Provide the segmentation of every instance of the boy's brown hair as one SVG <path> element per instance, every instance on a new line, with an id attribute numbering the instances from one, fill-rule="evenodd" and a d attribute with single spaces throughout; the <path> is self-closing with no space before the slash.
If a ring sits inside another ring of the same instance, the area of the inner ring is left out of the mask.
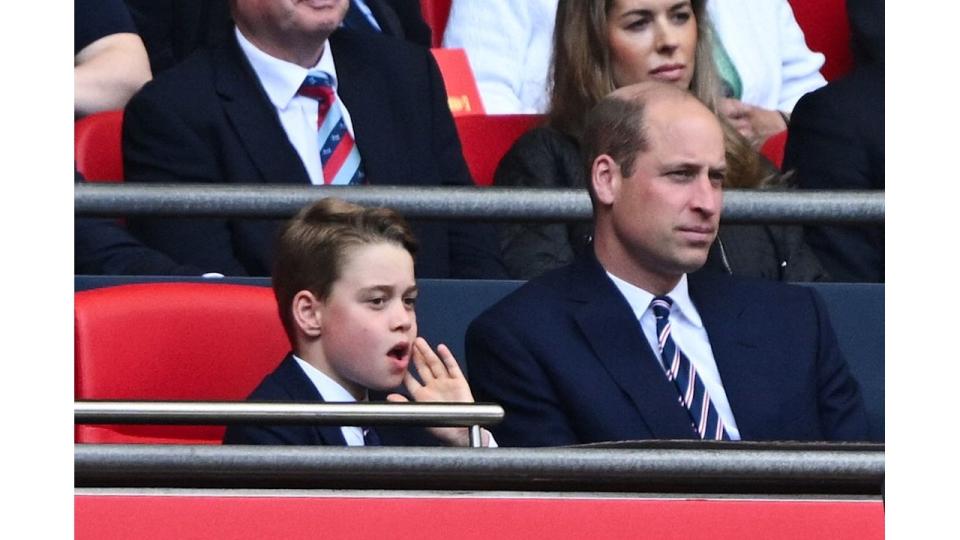
<path id="1" fill-rule="evenodd" d="M 293 297 L 300 291 L 307 290 L 322 301 L 329 295 L 333 285 L 339 279 L 346 251 L 353 246 L 385 242 L 401 246 L 413 256 L 416 252 L 417 243 L 408 224 L 400 214 L 388 208 L 367 208 L 334 198 L 325 198 L 303 209 L 284 226 L 277 245 L 273 268 L 272 281 L 281 320 L 292 346 L 296 347 L 296 334 L 292 314 Z"/>

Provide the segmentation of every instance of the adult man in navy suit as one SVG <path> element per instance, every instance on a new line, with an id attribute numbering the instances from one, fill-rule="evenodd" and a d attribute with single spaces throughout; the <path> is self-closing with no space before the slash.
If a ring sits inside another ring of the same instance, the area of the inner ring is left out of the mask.
<path id="1" fill-rule="evenodd" d="M 544 446 L 636 439 L 858 440 L 867 438 L 866 417 L 860 393 L 841 356 L 822 301 L 807 288 L 699 272 L 716 235 L 722 204 L 722 184 L 726 169 L 722 130 L 714 115 L 690 94 L 661 83 L 645 83 L 616 90 L 589 113 L 583 138 L 596 228 L 592 252 L 571 264 L 532 280 L 476 319 L 467 331 L 466 353 L 472 389 L 479 400 L 502 403 L 507 413 L 504 422 L 492 430 L 501 445 Z"/>
<path id="2" fill-rule="evenodd" d="M 217 48 L 202 50 L 155 79 L 131 100 L 124 117 L 123 149 L 126 181 L 159 183 L 190 182 L 245 184 L 325 184 L 320 165 L 317 126 L 317 100 L 297 92 L 309 73 L 321 72 L 333 82 L 333 110 L 339 111 L 359 153 L 367 185 L 472 185 L 446 99 L 445 87 L 429 50 L 380 34 L 339 29 L 349 6 L 348 0 L 232 0 L 231 9 L 237 26 L 231 38 Z M 270 275 L 278 221 L 230 219 L 130 219 L 129 226 L 144 241 L 182 263 L 208 271 L 234 275 Z M 415 268 L 421 277 L 501 277 L 504 273 L 489 224 L 431 222 L 413 225 L 422 246 Z"/>

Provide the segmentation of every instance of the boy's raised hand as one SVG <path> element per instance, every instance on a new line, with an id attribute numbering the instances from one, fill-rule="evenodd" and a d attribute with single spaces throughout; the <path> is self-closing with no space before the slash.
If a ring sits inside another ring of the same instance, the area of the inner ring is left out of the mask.
<path id="1" fill-rule="evenodd" d="M 423 382 L 419 382 L 408 372 L 404 375 L 403 384 L 416 402 L 450 402 L 473 403 L 474 399 L 468 383 L 451 351 L 441 343 L 435 353 L 423 337 L 417 337 L 414 343 L 412 358 L 419 377 Z M 428 430 L 442 440 L 452 445 L 465 446 L 469 444 L 469 428 L 441 427 L 432 427 Z M 400 402 L 408 401 L 406 397 L 397 393 L 386 396 L 389 401 Z M 483 431 L 484 447 L 488 442 L 489 432 Z"/>

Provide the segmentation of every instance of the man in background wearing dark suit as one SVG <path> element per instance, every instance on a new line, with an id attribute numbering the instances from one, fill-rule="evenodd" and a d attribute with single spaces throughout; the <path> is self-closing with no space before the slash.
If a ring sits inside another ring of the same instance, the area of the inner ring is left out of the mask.
<path id="1" fill-rule="evenodd" d="M 861 394 L 841 355 L 823 303 L 812 289 L 700 271 L 717 231 L 722 204 L 722 186 L 726 170 L 722 130 L 713 113 L 688 93 L 661 83 L 644 83 L 619 89 L 600 102 L 588 115 L 583 138 L 595 224 L 594 244 L 587 254 L 569 265 L 534 279 L 478 317 L 467 330 L 466 349 L 471 385 L 478 400 L 500 403 L 507 412 L 503 423 L 492 429 L 501 445 L 546 446 L 637 439 L 798 440 L 864 440 L 868 432 Z"/>
<path id="2" fill-rule="evenodd" d="M 217 48 L 202 50 L 155 79 L 133 98 L 125 111 L 123 141 L 126 181 L 160 183 L 187 182 L 226 184 L 300 184 L 351 183 L 412 186 L 471 185 L 439 71 L 427 49 L 376 33 L 339 28 L 349 8 L 348 0 L 297 2 L 293 0 L 233 0 L 230 7 L 237 26 L 228 40 Z M 267 220 L 217 219 L 146 219 L 130 219 L 130 228 L 147 243 L 181 263 L 228 275 L 269 275 L 278 221 Z M 504 273 L 489 226 L 469 223 L 434 222 L 413 224 L 423 247 L 416 262 L 418 275 L 425 277 L 502 277 Z M 358 174 L 345 178 L 325 172 L 327 144 L 335 137 L 349 146 L 344 155 Z M 306 86 L 323 79 L 332 96 L 326 103 Z M 322 140 L 317 120 L 338 119 L 329 137 Z"/>
<path id="3" fill-rule="evenodd" d="M 856 65 L 852 72 L 801 98 L 792 115 L 784 158 L 784 170 L 795 170 L 798 188 L 804 189 L 885 190 L 884 105 L 884 6 L 882 0 L 847 0 Z M 805 227 L 805 238 L 834 280 L 849 282 L 885 282 L 884 224 L 875 225 L 835 226 L 814 225 Z"/>

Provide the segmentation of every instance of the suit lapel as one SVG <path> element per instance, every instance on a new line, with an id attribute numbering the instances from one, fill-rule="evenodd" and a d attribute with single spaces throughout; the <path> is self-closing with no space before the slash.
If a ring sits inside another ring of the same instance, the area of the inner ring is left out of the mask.
<path id="1" fill-rule="evenodd" d="M 225 180 L 241 182 L 263 181 L 273 183 L 288 183 L 310 184 L 309 177 L 298 154 L 290 142 L 280 122 L 275 109 L 238 45 L 235 37 L 231 36 L 226 43 L 215 51 L 215 85 L 225 112 L 240 141 L 260 174 L 260 178 L 233 178 Z"/>
<path id="2" fill-rule="evenodd" d="M 288 354 L 277 371 L 278 381 L 289 393 L 290 397 L 295 401 L 312 402 L 324 402 L 323 398 L 314 385 L 303 371 L 291 354 Z M 339 426 L 320 426 L 313 426 L 324 445 L 333 446 L 347 446 Z"/>
<path id="3" fill-rule="evenodd" d="M 759 434 L 757 428 L 763 424 L 757 417 L 755 378 L 751 376 L 751 363 L 759 361 L 757 340 L 752 334 L 761 330 L 756 321 L 750 321 L 748 307 L 753 300 L 748 290 L 736 289 L 731 277 L 705 272 L 697 272 L 688 276 L 690 295 L 702 319 L 720 375 L 722 384 L 742 439 L 757 439 Z"/>
<path id="4" fill-rule="evenodd" d="M 639 413 L 639 418 L 648 428 L 654 438 L 677 439 L 693 438 L 688 412 L 677 403 L 677 391 L 667 379 L 660 365 L 628 303 L 606 274 L 591 252 L 577 261 L 571 281 L 571 298 L 583 304 L 575 311 L 575 319 L 598 359 L 621 389 L 631 398 Z"/>
<path id="5" fill-rule="evenodd" d="M 391 111 L 390 86 L 386 72 L 370 64 L 370 59 L 363 57 L 363 36 L 346 29 L 340 29 L 331 36 L 329 43 L 333 51 L 338 80 L 337 94 L 349 111 L 354 130 L 354 138 L 362 160 L 368 183 L 384 184 L 395 183 L 397 178 L 402 178 L 406 175 L 396 173 L 398 167 L 403 167 L 409 161 L 400 151 L 398 142 L 404 139 L 394 122 L 395 114 Z"/>
<path id="6" fill-rule="evenodd" d="M 404 34 L 401 22 L 398 15 L 394 9 L 383 0 L 368 0 L 366 3 L 384 34 L 403 39 Z"/>

